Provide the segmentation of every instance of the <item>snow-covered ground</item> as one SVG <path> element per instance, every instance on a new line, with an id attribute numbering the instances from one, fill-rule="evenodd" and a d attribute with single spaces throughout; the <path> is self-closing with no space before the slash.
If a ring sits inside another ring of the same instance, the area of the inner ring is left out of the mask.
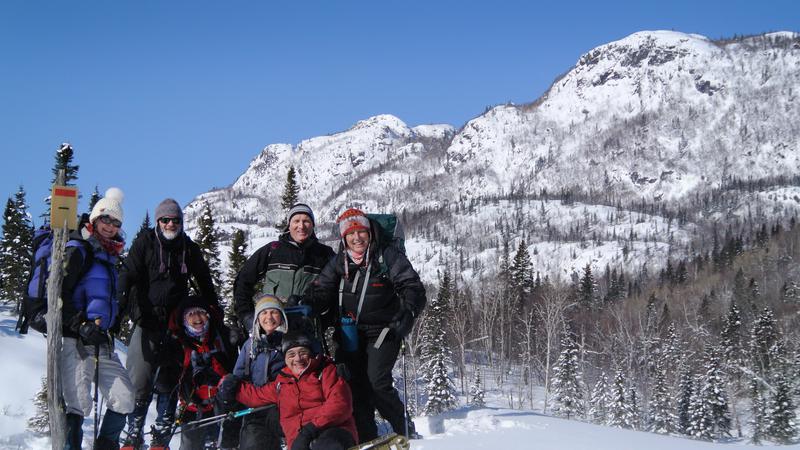
<path id="1" fill-rule="evenodd" d="M 462 408 L 439 416 L 414 419 L 418 430 L 425 439 L 412 441 L 412 448 L 419 450 L 501 449 L 506 450 L 552 449 L 565 450 L 671 450 L 749 449 L 764 448 L 739 441 L 724 443 L 710 443 L 643 432 L 617 429 L 546 416 L 535 411 L 510 409 L 495 407 L 505 401 L 499 396 L 493 397 L 492 392 L 487 392 L 489 407 L 478 409 Z M 46 341 L 41 335 L 33 331 L 25 336 L 18 336 L 14 330 L 16 320 L 6 307 L 0 307 L 0 360 L 4 364 L 0 374 L 0 450 L 50 450 L 48 438 L 38 438 L 26 429 L 26 420 L 36 412 L 31 399 L 40 386 L 42 376 L 46 370 Z M 84 448 L 91 448 L 90 441 L 92 422 L 91 417 L 86 420 L 84 428 L 86 438 Z M 119 346 L 118 351 L 124 360 L 126 348 Z M 800 443 L 782 448 L 800 449 Z M 173 448 L 178 449 L 178 439 L 173 439 Z"/>

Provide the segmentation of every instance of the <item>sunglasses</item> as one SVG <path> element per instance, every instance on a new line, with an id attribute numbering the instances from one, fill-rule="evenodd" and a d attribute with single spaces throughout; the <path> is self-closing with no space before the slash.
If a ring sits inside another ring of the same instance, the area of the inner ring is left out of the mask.
<path id="1" fill-rule="evenodd" d="M 122 226 L 122 222 L 109 216 L 100 216 L 98 220 L 104 224 L 113 226 L 119 228 Z"/>
<path id="2" fill-rule="evenodd" d="M 162 217 L 159 220 L 160 223 L 165 225 L 171 222 L 176 225 L 180 225 L 183 221 L 179 218 Z"/>

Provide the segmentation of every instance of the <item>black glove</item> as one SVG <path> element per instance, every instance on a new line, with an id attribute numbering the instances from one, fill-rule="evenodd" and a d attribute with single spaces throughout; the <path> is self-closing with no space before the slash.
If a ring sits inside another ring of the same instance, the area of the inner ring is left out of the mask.
<path id="1" fill-rule="evenodd" d="M 319 436 L 320 431 L 313 423 L 309 422 L 301 427 L 299 433 L 295 439 L 292 445 L 291 450 L 309 450 L 311 442 Z"/>
<path id="2" fill-rule="evenodd" d="M 192 368 L 192 373 L 193 377 L 201 373 L 210 367 L 211 359 L 211 353 L 203 352 L 198 352 L 193 350 L 190 357 Z"/>
<path id="3" fill-rule="evenodd" d="M 395 315 L 389 325 L 390 328 L 394 334 L 398 339 L 404 339 L 412 330 L 414 322 L 414 317 L 412 312 L 404 307 L 402 307 Z"/>
<path id="4" fill-rule="evenodd" d="M 79 326 L 78 333 L 84 345 L 94 345 L 109 344 L 109 337 L 94 321 L 87 321 Z"/>
<path id="5" fill-rule="evenodd" d="M 216 399 L 218 400 L 218 404 L 223 410 L 228 411 L 232 410 L 236 403 L 236 396 L 241 380 L 237 375 L 229 374 L 223 377 L 219 384 Z"/>
<path id="6" fill-rule="evenodd" d="M 304 301 L 303 295 L 296 294 L 292 294 L 287 298 L 285 306 L 287 307 L 291 307 L 299 305 Z"/>
<path id="7" fill-rule="evenodd" d="M 340 364 L 336 364 L 336 372 L 339 377 L 349 382 L 351 378 L 351 373 L 348 367 L 343 363 L 338 363 Z"/>

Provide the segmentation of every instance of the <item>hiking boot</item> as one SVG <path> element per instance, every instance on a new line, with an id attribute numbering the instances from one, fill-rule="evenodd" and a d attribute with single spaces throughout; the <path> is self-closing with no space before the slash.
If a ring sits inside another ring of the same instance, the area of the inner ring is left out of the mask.
<path id="1" fill-rule="evenodd" d="M 157 422 L 151 426 L 151 447 L 168 445 L 173 433 L 172 423 L 163 421 Z"/>
<path id="2" fill-rule="evenodd" d="M 119 444 L 104 436 L 99 436 L 95 441 L 93 446 L 93 450 L 119 450 L 120 448 Z"/>

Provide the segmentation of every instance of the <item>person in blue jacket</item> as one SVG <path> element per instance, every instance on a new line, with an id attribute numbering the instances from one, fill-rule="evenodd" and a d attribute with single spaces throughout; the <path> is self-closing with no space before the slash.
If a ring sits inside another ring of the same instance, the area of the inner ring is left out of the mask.
<path id="1" fill-rule="evenodd" d="M 60 374 L 63 386 L 63 398 L 66 409 L 67 434 L 64 448 L 68 450 L 80 449 L 82 444 L 82 423 L 93 409 L 93 396 L 92 383 L 97 379 L 97 385 L 108 406 L 94 446 L 94 450 L 116 450 L 126 416 L 134 408 L 134 392 L 128 374 L 113 349 L 113 340 L 109 333 L 118 322 L 118 305 L 116 297 L 117 263 L 125 244 L 119 233 L 123 218 L 121 205 L 123 194 L 118 188 L 110 188 L 104 197 L 96 203 L 84 228 L 71 234 L 65 253 L 66 264 L 62 288 L 63 341 L 60 356 Z M 88 257 L 92 263 L 87 269 L 83 266 Z"/>
<path id="2" fill-rule="evenodd" d="M 259 387 L 275 380 L 278 374 L 285 366 L 284 355 L 281 349 L 282 339 L 288 328 L 288 321 L 280 300 L 273 295 L 265 294 L 258 298 L 256 302 L 251 336 L 243 346 L 233 371 L 234 375 Z M 241 428 L 239 450 L 277 450 L 281 448 L 280 439 L 283 434 L 280 426 L 278 408 L 271 408 L 245 416 Z"/>

